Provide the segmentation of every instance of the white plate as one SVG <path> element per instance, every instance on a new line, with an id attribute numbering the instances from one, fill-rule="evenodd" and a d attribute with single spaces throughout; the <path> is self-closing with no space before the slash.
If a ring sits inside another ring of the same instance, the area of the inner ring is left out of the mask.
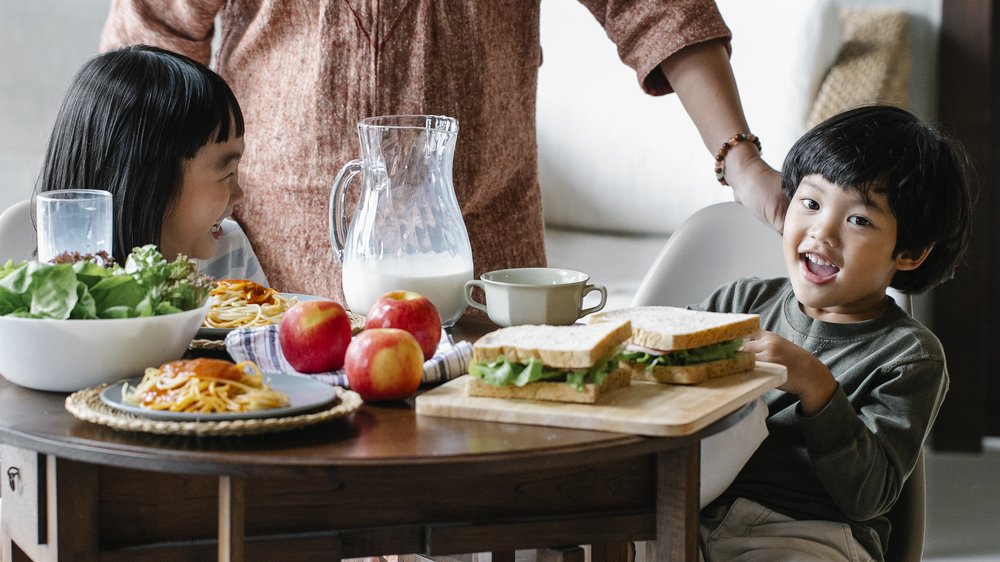
<path id="1" fill-rule="evenodd" d="M 201 339 L 224 339 L 234 328 L 221 328 L 207 327 L 201 326 L 196 333 L 196 338 Z M 293 293 L 279 293 L 286 298 L 296 297 L 299 302 L 314 300 L 324 300 L 323 297 Z"/>
<path id="2" fill-rule="evenodd" d="M 130 386 L 136 386 L 143 377 L 136 377 L 113 383 L 101 391 L 100 396 L 102 402 L 110 406 L 139 416 L 153 419 L 173 421 L 212 421 L 280 417 L 306 412 L 320 408 L 332 402 L 336 396 L 336 392 L 332 386 L 310 378 L 278 373 L 264 373 L 264 380 L 270 382 L 271 388 L 287 395 L 289 399 L 289 406 L 248 412 L 218 413 L 192 413 L 151 410 L 122 402 L 121 394 L 123 383 L 127 381 Z"/>

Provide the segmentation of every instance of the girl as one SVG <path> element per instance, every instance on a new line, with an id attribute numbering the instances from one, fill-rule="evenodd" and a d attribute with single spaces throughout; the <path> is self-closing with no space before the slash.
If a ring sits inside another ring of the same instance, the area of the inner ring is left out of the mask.
<path id="1" fill-rule="evenodd" d="M 243 150 L 244 121 L 239 104 L 226 82 L 211 70 L 187 57 L 157 48 L 139 45 L 122 48 L 93 57 L 77 73 L 57 116 L 36 191 L 76 188 L 104 189 L 114 194 L 114 258 L 121 264 L 133 247 L 153 243 L 169 261 L 182 254 L 198 260 L 201 271 L 216 278 L 245 278 L 266 285 L 266 280 L 244 232 L 230 216 L 244 196 L 238 180 L 238 169 Z"/>

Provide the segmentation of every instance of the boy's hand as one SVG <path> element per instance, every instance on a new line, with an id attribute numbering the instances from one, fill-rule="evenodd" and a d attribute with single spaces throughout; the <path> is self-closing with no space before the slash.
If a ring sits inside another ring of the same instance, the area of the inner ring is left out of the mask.
<path id="1" fill-rule="evenodd" d="M 774 333 L 764 331 L 760 331 L 750 337 L 743 346 L 743 350 L 755 353 L 757 360 L 781 364 L 787 368 L 788 374 L 786 383 L 778 387 L 781 390 L 799 396 L 802 413 L 806 416 L 814 415 L 826 406 L 836 389 L 837 383 L 830 370 L 807 350 Z"/>

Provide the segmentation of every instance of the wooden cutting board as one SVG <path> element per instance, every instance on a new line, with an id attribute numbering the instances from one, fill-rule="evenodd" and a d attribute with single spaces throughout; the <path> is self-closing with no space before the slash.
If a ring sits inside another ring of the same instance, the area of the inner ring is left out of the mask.
<path id="1" fill-rule="evenodd" d="M 539 401 L 465 396 L 465 388 L 469 375 L 462 376 L 416 397 L 416 414 L 421 415 L 628 433 L 651 436 L 681 436 L 693 433 L 728 415 L 786 380 L 786 369 L 781 365 L 759 362 L 755 370 L 713 379 L 699 385 L 687 386 L 640 382 L 608 392 L 595 404 L 574 404 Z"/>

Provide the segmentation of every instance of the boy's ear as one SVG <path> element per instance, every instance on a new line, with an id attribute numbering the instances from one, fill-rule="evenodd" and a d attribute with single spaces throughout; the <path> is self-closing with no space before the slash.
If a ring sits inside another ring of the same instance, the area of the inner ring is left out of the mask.
<path id="1" fill-rule="evenodd" d="M 909 252 L 903 252 L 896 257 L 895 259 L 897 270 L 902 271 L 907 271 L 915 269 L 923 263 L 933 249 L 934 244 L 932 244 L 926 248 L 917 256 L 913 258 Z"/>

